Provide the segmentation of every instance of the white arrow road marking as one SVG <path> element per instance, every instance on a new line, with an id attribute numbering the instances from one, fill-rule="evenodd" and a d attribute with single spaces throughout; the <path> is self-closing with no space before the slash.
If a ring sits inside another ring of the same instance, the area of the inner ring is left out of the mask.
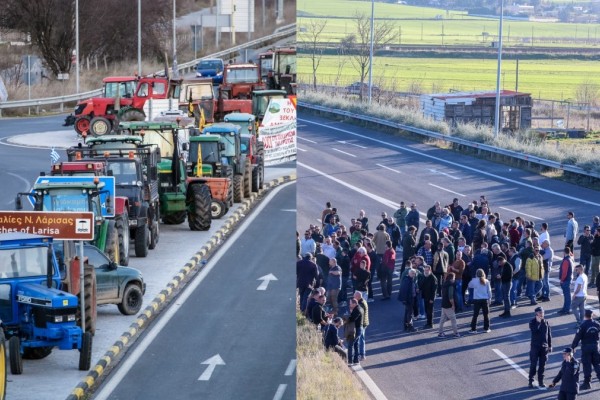
<path id="1" fill-rule="evenodd" d="M 262 280 L 263 282 L 258 286 L 256 290 L 266 290 L 268 286 L 270 281 L 275 281 L 279 280 L 272 274 L 269 274 L 257 279 L 258 280 Z"/>
<path id="2" fill-rule="evenodd" d="M 221 358 L 219 354 L 216 354 L 216 355 L 202 362 L 201 364 L 209 366 L 206 369 L 198 379 L 200 381 L 206 381 L 210 380 L 211 377 L 214 370 L 217 365 L 226 365 L 222 358 Z"/>
<path id="3" fill-rule="evenodd" d="M 367 149 L 367 147 L 363 146 L 353 143 L 345 141 L 339 141 L 339 140 L 336 142 L 340 143 L 350 145 L 364 149 Z"/>
<path id="4" fill-rule="evenodd" d="M 393 169 L 389 167 L 385 166 L 381 164 L 375 164 L 380 167 L 394 172 L 400 174 L 401 172 L 401 171 Z"/>
<path id="5" fill-rule="evenodd" d="M 341 150 L 334 148 L 331 149 L 341 153 L 348 155 L 352 157 L 356 157 L 357 156 L 347 152 L 345 152 Z"/>
<path id="6" fill-rule="evenodd" d="M 429 171 L 436 174 L 440 174 L 448 177 L 455 180 L 459 180 L 460 178 L 437 170 L 435 169 L 429 169 Z"/>

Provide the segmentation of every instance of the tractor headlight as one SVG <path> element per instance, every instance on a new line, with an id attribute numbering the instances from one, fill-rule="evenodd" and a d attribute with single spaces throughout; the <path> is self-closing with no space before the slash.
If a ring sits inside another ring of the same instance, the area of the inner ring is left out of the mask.
<path id="1" fill-rule="evenodd" d="M 54 317 L 54 323 L 59 323 L 63 322 L 63 316 L 61 315 L 57 315 L 55 316 Z"/>
<path id="2" fill-rule="evenodd" d="M 76 321 L 76 315 L 72 314 L 71 315 L 67 315 L 67 320 L 68 322 L 72 322 Z"/>

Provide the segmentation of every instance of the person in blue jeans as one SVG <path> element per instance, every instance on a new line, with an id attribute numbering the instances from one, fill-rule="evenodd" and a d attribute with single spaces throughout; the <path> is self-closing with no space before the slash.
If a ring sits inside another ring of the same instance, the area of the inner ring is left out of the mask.
<path id="1" fill-rule="evenodd" d="M 541 244 L 541 248 L 540 253 L 542 255 L 544 271 L 544 276 L 542 280 L 543 285 L 542 290 L 542 298 L 541 300 L 545 302 L 550 301 L 550 295 L 549 276 L 552 269 L 552 265 L 554 254 L 554 250 L 550 247 L 550 243 L 548 240 L 544 240 Z"/>
<path id="2" fill-rule="evenodd" d="M 354 299 L 357 300 L 359 306 L 362 310 L 363 317 L 361 330 L 358 336 L 358 348 L 359 362 L 365 359 L 366 352 L 365 351 L 365 340 L 366 329 L 369 324 L 369 314 L 367 302 L 365 299 L 365 294 L 359 291 L 354 292 Z"/>
<path id="3" fill-rule="evenodd" d="M 350 315 L 347 322 L 350 324 L 354 324 L 355 334 L 351 336 L 346 335 L 348 352 L 348 365 L 359 364 L 359 340 L 362 333 L 363 315 L 362 309 L 358 305 L 358 301 L 353 298 L 349 300 Z"/>
<path id="4" fill-rule="evenodd" d="M 521 268 L 522 262 L 521 258 L 517 252 L 515 247 L 510 247 L 508 255 L 509 255 L 509 262 L 513 268 L 512 284 L 510 292 L 510 299 L 511 309 L 517 308 L 517 298 L 520 294 L 520 291 L 523 284 L 524 274 L 524 269 Z"/>
<path id="5" fill-rule="evenodd" d="M 530 255 L 526 260 L 525 264 L 527 284 L 527 295 L 531 301 L 531 305 L 537 305 L 536 297 L 541 291 L 543 284 L 542 285 L 543 271 L 543 264 L 541 255 L 539 253 L 540 250 L 539 245 L 534 245 L 533 251 L 533 255 Z"/>

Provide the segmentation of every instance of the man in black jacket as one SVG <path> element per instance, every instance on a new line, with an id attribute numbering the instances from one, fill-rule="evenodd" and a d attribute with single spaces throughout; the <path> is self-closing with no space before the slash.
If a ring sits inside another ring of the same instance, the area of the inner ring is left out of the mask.
<path id="1" fill-rule="evenodd" d="M 505 261 L 505 256 L 501 254 L 498 257 L 499 276 L 501 280 L 502 295 L 504 307 L 504 312 L 498 316 L 505 318 L 511 317 L 511 306 L 509 297 L 512 285 L 512 279 L 513 269 L 509 262 Z"/>
<path id="2" fill-rule="evenodd" d="M 432 320 L 433 318 L 434 303 L 436 294 L 437 280 L 435 276 L 432 272 L 430 266 L 424 266 L 424 278 L 422 281 L 420 288 L 425 305 L 425 309 L 427 322 L 423 329 L 429 329 L 433 328 Z"/>
<path id="3" fill-rule="evenodd" d="M 535 310 L 535 317 L 530 321 L 529 326 L 531 334 L 530 362 L 529 379 L 529 387 L 533 389 L 533 381 L 537 371 L 537 375 L 539 387 L 542 388 L 546 387 L 543 381 L 544 377 L 545 365 L 548 358 L 548 354 L 552 352 L 552 338 L 551 329 L 548 321 L 544 319 L 544 309 L 538 306 Z"/>
<path id="4" fill-rule="evenodd" d="M 402 279 L 398 299 L 403 304 L 403 315 L 404 331 L 409 332 L 415 332 L 416 330 L 413 326 L 412 316 L 413 312 L 414 303 L 416 299 L 416 284 L 415 279 L 416 273 L 414 269 L 410 269 L 406 275 Z"/>
<path id="5" fill-rule="evenodd" d="M 558 382 L 562 380 L 558 397 L 558 399 L 565 400 L 575 400 L 579 391 L 579 364 L 573 356 L 573 351 L 570 347 L 563 350 L 563 362 L 560 370 L 549 386 L 552 389 Z"/>
<path id="6" fill-rule="evenodd" d="M 585 311 L 584 321 L 579 328 L 572 343 L 572 348 L 575 349 L 581 340 L 582 346 L 582 360 L 584 376 L 584 382 L 580 389 L 586 390 L 591 388 L 590 381 L 591 383 L 592 367 L 593 367 L 596 373 L 597 378 L 600 380 L 600 354 L 599 350 L 600 330 L 600 324 L 596 321 L 592 320 L 593 311 L 587 308 Z"/>
<path id="7" fill-rule="evenodd" d="M 347 346 L 348 350 L 348 365 L 359 364 L 359 340 L 362 332 L 363 318 L 363 312 L 356 299 L 352 298 L 349 300 L 350 315 L 348 319 L 348 323 L 353 324 L 355 329 L 355 334 L 352 340 L 348 340 Z"/>

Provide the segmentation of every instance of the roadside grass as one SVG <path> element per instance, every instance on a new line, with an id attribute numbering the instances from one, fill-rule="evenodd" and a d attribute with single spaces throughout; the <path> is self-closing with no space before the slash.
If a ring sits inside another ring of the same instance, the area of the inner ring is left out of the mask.
<path id="1" fill-rule="evenodd" d="M 590 172 L 600 173 L 600 145 L 587 142 L 576 144 L 572 141 L 557 145 L 555 141 L 548 141 L 536 131 L 521 132 L 514 135 L 501 134 L 498 138 L 494 139 L 491 127 L 469 123 L 470 124 L 460 124 L 452 129 L 447 123 L 423 117 L 418 111 L 411 107 L 399 108 L 390 102 L 379 103 L 375 102 L 370 106 L 355 100 L 330 94 L 317 93 L 306 89 L 299 95 L 300 101 L 348 111 L 358 115 L 367 115 L 441 133 L 445 135 L 458 137 L 475 142 L 511 150 L 558 162 L 567 165 L 576 165 Z"/>
<path id="2" fill-rule="evenodd" d="M 370 397 L 352 371 L 347 367 L 346 363 L 337 353 L 326 351 L 322 343 L 322 334 L 316 331 L 313 325 L 297 311 L 297 329 L 296 333 L 297 341 L 297 399 L 302 400 L 331 399 L 341 399 L 366 400 Z"/>
<path id="3" fill-rule="evenodd" d="M 393 44 L 440 45 L 490 45 L 498 33 L 498 19 L 492 17 L 470 16 L 464 11 L 458 11 L 435 8 L 381 3 L 375 3 L 375 19 L 393 19 L 395 28 Z M 594 42 L 600 38 L 597 25 L 553 22 L 552 23 L 505 19 L 503 29 L 503 37 L 505 46 L 530 46 L 567 47 L 572 46 L 572 38 L 577 39 L 579 47 L 592 47 Z M 357 12 L 371 16 L 371 2 L 364 1 L 331 0 L 325 3 L 317 0 L 298 0 L 298 27 L 307 26 L 310 17 L 327 18 L 327 26 L 318 40 L 322 42 L 338 41 L 349 34 L 354 33 L 356 28 L 353 20 Z M 299 33 L 299 41 L 302 41 L 302 33 Z M 487 38 L 482 32 L 487 32 Z"/>
<path id="4" fill-rule="evenodd" d="M 421 93 L 439 93 L 451 90 L 470 91 L 490 90 L 495 91 L 496 83 L 497 59 L 441 58 L 412 58 L 375 56 L 373 66 L 373 74 L 376 80 L 387 82 L 393 81 L 398 91 L 410 92 L 416 87 L 420 88 Z M 575 101 L 577 88 L 583 83 L 600 86 L 600 63 L 593 61 L 569 60 L 519 60 L 518 87 L 520 92 L 531 93 L 533 98 Z M 345 86 L 358 80 L 359 74 L 350 61 L 350 57 L 323 56 L 317 72 L 319 83 L 325 85 L 337 82 L 339 86 Z M 515 60 L 504 60 L 502 64 L 501 87 L 508 90 L 515 90 L 517 76 Z M 299 81 L 308 83 L 312 81 L 311 54 L 302 53 L 298 55 L 298 65 Z"/>

